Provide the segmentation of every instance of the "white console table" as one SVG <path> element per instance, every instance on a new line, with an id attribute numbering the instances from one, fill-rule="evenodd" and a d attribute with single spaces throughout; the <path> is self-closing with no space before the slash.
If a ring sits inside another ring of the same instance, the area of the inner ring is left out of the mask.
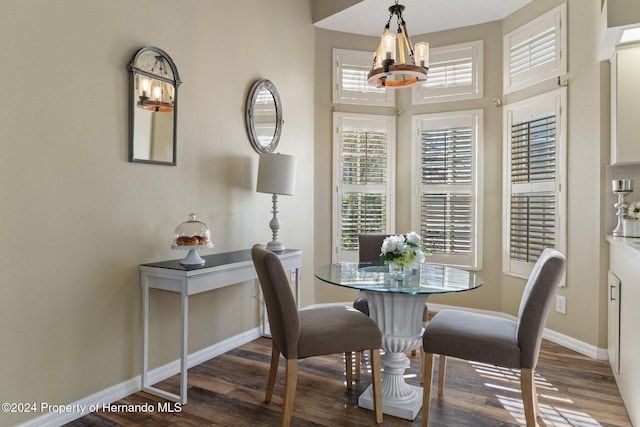
<path id="1" fill-rule="evenodd" d="M 187 404 L 187 367 L 188 345 L 188 296 L 256 279 L 257 275 L 252 262 L 250 250 L 242 250 L 201 257 L 206 261 L 203 265 L 183 265 L 177 260 L 145 264 L 140 265 L 142 294 L 143 349 L 142 360 L 142 390 L 161 397 L 183 404 Z M 160 389 L 149 384 L 148 374 L 149 338 L 149 289 L 181 293 L 181 353 L 180 358 L 181 372 L 180 393 L 177 395 Z M 299 304 L 299 272 L 302 262 L 302 250 L 290 249 L 277 253 L 285 269 L 295 272 L 295 290 L 296 304 Z M 263 318 L 267 315 L 263 312 Z"/>

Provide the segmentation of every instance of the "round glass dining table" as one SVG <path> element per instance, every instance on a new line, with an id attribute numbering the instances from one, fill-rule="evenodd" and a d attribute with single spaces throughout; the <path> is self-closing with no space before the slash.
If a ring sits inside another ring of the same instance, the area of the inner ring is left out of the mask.
<path id="1" fill-rule="evenodd" d="M 474 273 L 453 267 L 431 264 L 420 264 L 419 268 L 413 269 L 410 278 L 403 280 L 396 280 L 389 277 L 388 268 L 371 263 L 345 262 L 318 267 L 315 272 L 316 278 L 330 284 L 360 290 L 366 293 L 369 306 L 369 315 L 377 323 L 382 333 L 383 365 L 382 389 L 383 413 L 414 421 L 422 406 L 422 387 L 407 384 L 404 377 L 405 370 L 411 365 L 405 353 L 422 345 L 422 324 L 424 307 L 429 295 L 469 291 L 478 288 L 484 283 L 482 278 Z M 373 393 L 370 385 L 359 398 L 358 403 L 361 408 L 373 409 Z"/>

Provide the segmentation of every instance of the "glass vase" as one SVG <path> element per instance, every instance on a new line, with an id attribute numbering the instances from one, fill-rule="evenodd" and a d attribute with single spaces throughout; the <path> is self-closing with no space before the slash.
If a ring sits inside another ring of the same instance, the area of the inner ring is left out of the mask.
<path id="1" fill-rule="evenodd" d="M 395 280 L 410 280 L 412 272 L 411 267 L 407 266 L 399 265 L 391 261 L 388 265 L 389 278 Z"/>

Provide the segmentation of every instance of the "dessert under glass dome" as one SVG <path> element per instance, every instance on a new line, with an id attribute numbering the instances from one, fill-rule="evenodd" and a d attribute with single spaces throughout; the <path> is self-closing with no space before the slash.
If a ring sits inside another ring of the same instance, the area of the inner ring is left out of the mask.
<path id="1" fill-rule="evenodd" d="M 190 250 L 187 255 L 180 263 L 183 265 L 195 265 L 204 264 L 206 261 L 197 254 L 197 249 L 212 248 L 214 245 L 211 239 L 211 235 L 209 227 L 204 223 L 197 220 L 195 213 L 190 213 L 188 221 L 182 223 L 175 229 L 172 246 L 173 249 Z"/>

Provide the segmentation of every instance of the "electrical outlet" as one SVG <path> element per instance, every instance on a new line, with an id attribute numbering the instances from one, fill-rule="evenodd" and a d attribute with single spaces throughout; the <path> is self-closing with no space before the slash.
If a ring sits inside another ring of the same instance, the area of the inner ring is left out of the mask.
<path id="1" fill-rule="evenodd" d="M 296 277 L 296 270 L 290 270 L 290 281 L 293 282 L 295 281 Z"/>
<path id="2" fill-rule="evenodd" d="M 566 314 L 566 297 L 558 295 L 556 297 L 556 310 L 557 312 L 562 314 Z"/>

